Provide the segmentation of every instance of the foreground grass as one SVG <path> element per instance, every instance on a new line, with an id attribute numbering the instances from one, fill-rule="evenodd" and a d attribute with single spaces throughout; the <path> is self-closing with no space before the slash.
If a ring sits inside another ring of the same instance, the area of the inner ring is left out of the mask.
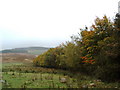
<path id="1" fill-rule="evenodd" d="M 3 77 L 4 75 L 3 79 L 7 82 L 7 86 L 6 84 L 3 84 L 3 88 L 7 87 L 6 86 L 10 88 L 66 88 L 71 87 L 67 85 L 69 84 L 70 86 L 70 84 L 74 85 L 75 88 L 77 88 L 77 84 L 74 82 L 73 84 L 73 79 L 67 76 L 65 76 L 57 74 L 53 74 L 43 73 L 45 74 L 39 73 L 22 73 L 10 72 L 6 72 L 8 73 L 3 73 Z M 67 81 L 65 83 L 61 83 L 60 80 L 60 78 L 64 78 L 63 77 L 67 78 Z M 69 79 L 69 83 L 68 81 Z"/>
<path id="2" fill-rule="evenodd" d="M 5 83 L 3 83 L 3 88 L 120 88 L 120 83 L 117 82 L 113 83 L 106 83 L 91 77 L 90 76 L 79 73 L 73 73 L 68 71 L 62 70 L 53 69 L 47 68 L 38 67 L 34 67 L 31 65 L 27 65 L 16 63 L 9 64 L 11 63 L 4 65 L 2 74 L 3 76 L 3 81 L 4 79 Z M 65 79 L 63 83 L 62 79 Z"/>

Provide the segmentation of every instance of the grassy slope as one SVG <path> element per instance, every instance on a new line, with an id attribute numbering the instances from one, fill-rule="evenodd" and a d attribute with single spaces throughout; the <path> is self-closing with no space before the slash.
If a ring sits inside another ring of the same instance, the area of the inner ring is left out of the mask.
<path id="1" fill-rule="evenodd" d="M 89 77 L 89 76 L 78 73 L 72 73 L 68 71 L 60 70 L 45 68 L 38 67 L 38 68 L 31 66 L 33 65 L 28 65 L 16 63 L 12 63 L 10 64 L 11 63 L 4 65 L 3 72 L 4 70 L 3 75 L 3 79 L 7 81 L 7 83 L 3 84 L 3 87 L 6 88 L 6 87 L 19 88 L 25 87 L 30 88 L 81 88 L 85 86 L 88 86 L 90 88 L 113 88 L 117 87 L 120 88 L 120 84 L 116 82 L 117 83 L 107 83 L 100 81 L 96 81 L 96 79 L 94 78 Z M 66 83 L 62 83 L 60 82 L 60 78 L 66 78 L 67 82 Z M 95 85 L 96 86 L 92 86 L 89 84 L 94 83 Z"/>

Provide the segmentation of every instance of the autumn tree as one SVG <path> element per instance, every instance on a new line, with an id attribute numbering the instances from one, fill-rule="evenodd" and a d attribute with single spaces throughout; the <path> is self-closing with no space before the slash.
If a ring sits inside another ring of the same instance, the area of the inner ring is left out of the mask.
<path id="1" fill-rule="evenodd" d="M 81 29 L 81 31 L 78 36 L 74 37 L 74 36 L 71 37 L 72 41 L 71 42 L 69 41 L 55 48 L 52 48 L 50 49 L 46 52 L 40 55 L 33 61 L 34 65 L 39 66 L 49 67 L 56 68 L 71 70 L 75 71 L 83 72 L 87 74 L 95 76 L 95 77 L 103 80 L 104 81 L 114 81 L 118 79 L 120 79 L 120 56 L 120 37 L 119 39 L 120 33 L 120 15 L 118 14 L 117 13 L 114 22 L 113 22 L 106 16 L 105 16 L 101 19 L 97 17 L 95 20 L 95 23 L 90 27 L 90 31 L 87 27 L 85 29 Z"/>

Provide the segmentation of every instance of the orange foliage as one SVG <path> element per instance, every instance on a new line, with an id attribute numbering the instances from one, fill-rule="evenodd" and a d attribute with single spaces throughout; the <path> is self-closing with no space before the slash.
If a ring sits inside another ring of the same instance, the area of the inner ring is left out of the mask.
<path id="1" fill-rule="evenodd" d="M 81 62 L 85 63 L 92 64 L 96 61 L 91 58 L 93 57 L 89 57 L 89 58 L 85 56 L 83 57 L 79 57 L 84 60 Z"/>

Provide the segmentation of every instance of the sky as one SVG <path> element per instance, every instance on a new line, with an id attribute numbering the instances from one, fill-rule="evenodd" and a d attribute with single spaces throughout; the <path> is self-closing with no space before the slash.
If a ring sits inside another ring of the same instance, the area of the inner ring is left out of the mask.
<path id="1" fill-rule="evenodd" d="M 67 41 L 71 41 L 70 36 L 75 35 L 76 35 L 80 32 L 80 28 L 84 28 L 86 26 L 90 27 L 94 22 L 95 18 L 98 17 L 102 18 L 105 14 L 106 15 L 113 20 L 115 15 L 118 11 L 118 4 L 119 0 L 0 0 L 0 49 L 18 48 L 21 47 L 39 46 L 46 47 L 55 47 L 62 43 L 64 43 Z"/>

